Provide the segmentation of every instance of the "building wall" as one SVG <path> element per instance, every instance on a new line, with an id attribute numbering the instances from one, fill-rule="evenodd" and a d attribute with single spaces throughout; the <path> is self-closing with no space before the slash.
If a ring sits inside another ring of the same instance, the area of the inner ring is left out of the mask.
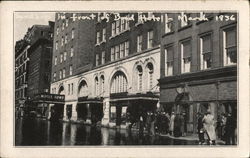
<path id="1" fill-rule="evenodd" d="M 54 46 L 53 51 L 51 80 L 54 82 L 59 80 L 59 72 L 65 68 L 66 72 L 64 79 L 70 76 L 75 75 L 84 70 L 88 70 L 88 66 L 92 63 L 93 50 L 94 46 L 94 40 L 95 36 L 94 35 L 95 26 L 93 20 L 80 20 L 76 19 L 74 22 L 72 18 L 73 13 L 69 13 L 65 14 L 65 18 L 58 19 L 58 15 L 64 15 L 60 13 L 56 13 L 55 25 L 54 32 L 54 40 L 53 44 Z M 65 51 L 67 53 L 66 60 L 60 63 L 60 54 L 64 54 Z M 89 14 L 77 13 L 76 16 L 84 16 Z M 70 75 L 70 66 L 74 67 L 72 75 Z M 73 55 L 71 58 L 71 48 L 75 49 Z M 65 38 L 66 34 L 68 37 L 68 41 L 65 45 Z M 62 37 L 64 37 L 64 42 L 63 46 L 61 45 L 62 41 Z M 72 30 L 74 30 L 74 38 L 72 38 Z M 68 19 L 68 26 L 66 26 L 66 19 Z M 58 49 L 56 49 L 56 44 L 58 41 Z M 55 58 L 57 58 L 57 63 L 55 66 Z M 55 72 L 56 74 L 55 80 L 53 76 Z M 56 33 L 58 28 L 58 34 Z M 64 30 L 62 26 L 63 26 L 64 24 Z"/>

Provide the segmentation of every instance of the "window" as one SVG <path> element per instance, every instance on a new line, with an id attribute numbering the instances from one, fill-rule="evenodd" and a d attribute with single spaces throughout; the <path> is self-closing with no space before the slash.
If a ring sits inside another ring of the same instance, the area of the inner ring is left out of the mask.
<path id="1" fill-rule="evenodd" d="M 41 32 L 41 36 L 44 36 L 44 32 L 42 30 Z"/>
<path id="2" fill-rule="evenodd" d="M 75 34 L 75 30 L 73 29 L 72 28 L 71 34 L 71 38 L 74 39 Z"/>
<path id="3" fill-rule="evenodd" d="M 112 31 L 111 36 L 115 36 L 116 32 L 116 25 L 115 21 L 113 22 L 112 23 Z"/>
<path id="4" fill-rule="evenodd" d="M 119 45 L 116 45 L 115 48 L 115 60 L 120 58 L 119 49 Z"/>
<path id="5" fill-rule="evenodd" d="M 181 47 L 181 61 L 182 59 L 181 63 L 182 67 L 181 65 L 181 72 L 183 73 L 190 72 L 191 64 L 191 42 L 190 40 L 188 41 L 182 42 Z"/>
<path id="6" fill-rule="evenodd" d="M 101 86 L 100 84 L 101 89 L 101 93 L 103 96 L 104 90 L 105 92 L 104 87 L 104 77 L 103 74 L 100 78 L 101 82 L 100 81 Z"/>
<path id="7" fill-rule="evenodd" d="M 142 35 L 138 35 L 137 38 L 137 52 L 141 52 L 142 50 Z"/>
<path id="8" fill-rule="evenodd" d="M 67 44 L 68 40 L 68 35 L 66 33 L 65 38 L 65 44 Z"/>
<path id="9" fill-rule="evenodd" d="M 64 52 L 64 61 L 66 61 L 67 56 L 67 52 Z"/>
<path id="10" fill-rule="evenodd" d="M 105 51 L 102 51 L 102 57 L 101 64 L 104 64 L 105 62 Z"/>
<path id="11" fill-rule="evenodd" d="M 101 22 L 101 13 L 98 12 L 97 17 L 97 22 Z"/>
<path id="12" fill-rule="evenodd" d="M 96 54 L 96 66 L 100 65 L 99 64 L 99 54 Z"/>
<path id="13" fill-rule="evenodd" d="M 56 72 L 54 72 L 53 79 L 53 81 L 56 81 Z"/>
<path id="14" fill-rule="evenodd" d="M 106 28 L 103 28 L 102 35 L 102 41 L 106 41 Z"/>
<path id="15" fill-rule="evenodd" d="M 64 37 L 62 35 L 61 42 L 61 46 L 65 45 L 64 44 Z"/>
<path id="16" fill-rule="evenodd" d="M 95 77 L 95 95 L 98 96 L 99 94 L 99 84 L 98 79 L 99 78 Z"/>
<path id="17" fill-rule="evenodd" d="M 71 91 L 70 87 L 70 84 L 68 84 L 68 95 L 70 95 L 70 89 Z"/>
<path id="18" fill-rule="evenodd" d="M 170 76 L 173 75 L 173 61 L 174 57 L 173 46 L 170 46 L 166 48 L 165 51 L 165 58 L 166 56 L 165 61 L 165 74 L 166 76 Z"/>
<path id="19" fill-rule="evenodd" d="M 73 96 L 74 88 L 73 83 L 71 83 L 71 93 Z"/>
<path id="20" fill-rule="evenodd" d="M 121 31 L 127 30 L 126 29 L 126 23 L 125 19 L 121 19 Z"/>
<path id="21" fill-rule="evenodd" d="M 96 39 L 96 43 L 99 44 L 100 42 L 100 32 L 97 32 Z"/>
<path id="22" fill-rule="evenodd" d="M 62 30 L 64 30 L 65 24 L 65 22 L 63 22 L 62 25 Z"/>
<path id="23" fill-rule="evenodd" d="M 69 75 L 72 75 L 73 73 L 73 69 L 72 65 L 70 65 L 69 70 L 70 70 Z"/>
<path id="24" fill-rule="evenodd" d="M 66 25 L 65 23 L 66 27 L 68 27 L 69 19 L 67 17 L 66 21 Z"/>
<path id="25" fill-rule="evenodd" d="M 202 70 L 206 69 L 211 68 L 212 60 L 212 50 L 211 39 L 211 35 L 209 34 L 210 35 L 206 35 L 200 38 L 200 66 L 201 70 Z"/>
<path id="26" fill-rule="evenodd" d="M 60 57 L 60 63 L 62 63 L 63 59 L 63 54 L 61 52 Z"/>
<path id="27" fill-rule="evenodd" d="M 62 79 L 62 70 L 60 70 L 59 75 L 59 79 Z"/>
<path id="28" fill-rule="evenodd" d="M 143 23 L 143 16 L 142 12 L 140 12 L 137 14 L 138 16 L 137 24 L 139 24 Z"/>
<path id="29" fill-rule="evenodd" d="M 141 66 L 137 66 L 137 78 L 138 82 L 137 80 L 138 84 L 138 91 L 142 91 L 142 77 L 143 73 L 142 68 Z"/>
<path id="30" fill-rule="evenodd" d="M 129 52 L 129 41 L 126 41 L 125 44 L 125 57 L 128 56 Z"/>
<path id="31" fill-rule="evenodd" d="M 124 73 L 120 71 L 118 71 L 114 76 L 112 79 L 111 86 L 111 93 L 118 93 L 127 92 L 127 79 Z"/>
<path id="32" fill-rule="evenodd" d="M 166 14 L 165 15 L 165 33 L 168 33 L 173 31 L 173 19 L 171 18 Z"/>
<path id="33" fill-rule="evenodd" d="M 125 28 L 126 30 L 129 29 L 130 25 L 129 27 L 129 20 L 125 20 Z M 128 17 L 128 16 L 127 15 L 127 17 Z"/>
<path id="34" fill-rule="evenodd" d="M 58 47 L 58 41 L 56 41 L 55 48 L 57 51 Z"/>
<path id="35" fill-rule="evenodd" d="M 59 33 L 59 27 L 57 27 L 56 32 L 57 36 Z"/>
<path id="36" fill-rule="evenodd" d="M 114 61 L 115 59 L 115 54 L 114 47 L 112 47 L 111 50 L 111 61 Z"/>
<path id="37" fill-rule="evenodd" d="M 117 35 L 120 31 L 120 20 L 116 20 L 116 33 Z"/>
<path id="38" fill-rule="evenodd" d="M 123 58 L 125 55 L 125 43 L 121 43 L 120 46 L 120 58 Z"/>
<path id="39" fill-rule="evenodd" d="M 154 73 L 153 64 L 152 63 L 148 63 L 147 66 L 148 71 L 147 69 L 148 73 L 148 87 L 150 91 L 153 87 L 153 71 Z"/>
<path id="40" fill-rule="evenodd" d="M 54 61 L 54 65 L 57 65 L 57 57 L 55 57 Z"/>
<path id="41" fill-rule="evenodd" d="M 152 30 L 148 32 L 148 48 L 152 48 L 153 46 L 153 30 Z"/>
<path id="42" fill-rule="evenodd" d="M 66 71 L 64 67 L 63 70 L 63 74 L 62 78 L 65 78 L 65 75 Z"/>
<path id="43" fill-rule="evenodd" d="M 223 42 L 224 58 L 224 64 L 225 66 L 230 65 L 235 65 L 237 62 L 237 37 L 236 28 L 234 27 L 223 31 Z"/>
<path id="44" fill-rule="evenodd" d="M 74 53 L 74 49 L 72 45 L 70 52 L 70 56 L 73 57 Z"/>

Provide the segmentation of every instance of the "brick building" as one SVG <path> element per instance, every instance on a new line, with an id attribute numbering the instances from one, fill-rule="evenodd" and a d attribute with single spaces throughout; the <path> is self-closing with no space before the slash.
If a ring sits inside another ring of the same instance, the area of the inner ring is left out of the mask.
<path id="1" fill-rule="evenodd" d="M 119 126 L 126 127 L 127 123 L 127 114 L 129 113 L 135 117 L 144 116 L 147 111 L 154 111 L 159 104 L 159 88 L 157 79 L 160 77 L 160 51 L 161 27 L 160 14 L 146 13 L 98 13 L 94 21 L 94 25 L 91 29 L 94 33 L 89 30 L 87 32 L 93 34 L 94 39 L 93 48 L 91 52 L 94 56 L 88 57 L 93 59 L 94 66 L 88 71 L 73 74 L 60 80 L 56 80 L 51 85 L 51 91 L 60 94 L 61 90 L 64 89 L 65 101 L 63 115 L 64 120 L 82 121 L 86 123 L 91 123 L 100 121 L 104 126 Z M 80 27 L 76 29 L 84 31 L 86 27 Z"/>
<path id="2" fill-rule="evenodd" d="M 170 13 L 164 15 L 164 20 L 161 44 L 161 76 L 159 80 L 160 86 L 160 103 L 168 113 L 174 112 L 178 114 L 184 114 L 185 120 L 184 129 L 186 133 L 195 133 L 197 129 L 197 120 L 196 116 L 197 112 L 205 113 L 209 109 L 214 116 L 216 121 L 222 113 L 231 113 L 236 121 L 237 117 L 237 14 L 231 13 L 225 13 L 221 14 L 217 13 L 206 13 L 207 21 L 193 20 L 187 20 L 180 18 L 187 16 L 187 18 L 192 17 L 200 17 L 200 13 Z"/>
<path id="3" fill-rule="evenodd" d="M 51 63 L 45 63 L 45 59 L 47 60 L 51 59 L 51 55 L 43 59 L 43 49 L 44 45 L 50 41 L 50 47 L 52 47 L 52 43 L 53 26 L 54 22 L 49 22 L 49 25 L 34 25 L 30 28 L 28 30 L 23 39 L 16 42 L 15 49 L 15 91 L 16 105 L 18 109 L 15 111 L 20 111 L 20 105 L 22 108 L 27 100 L 32 98 L 35 94 L 44 91 L 45 86 L 48 92 L 50 83 L 48 80 L 46 83 L 42 82 L 43 80 L 41 76 L 46 72 L 47 76 L 51 73 L 51 69 L 47 68 L 41 68 L 40 66 Z M 51 50 L 49 54 L 52 54 Z M 37 66 L 33 65 L 36 64 Z"/>

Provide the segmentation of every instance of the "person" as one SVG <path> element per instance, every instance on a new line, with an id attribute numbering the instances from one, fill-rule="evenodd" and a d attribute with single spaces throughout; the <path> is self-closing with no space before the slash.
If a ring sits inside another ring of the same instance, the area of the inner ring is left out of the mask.
<path id="1" fill-rule="evenodd" d="M 215 123 L 214 121 L 214 117 L 211 113 L 210 110 L 208 110 L 202 121 L 203 121 L 203 125 L 205 130 L 208 137 L 208 144 L 213 145 L 215 145 L 216 136 L 214 124 Z"/>
<path id="2" fill-rule="evenodd" d="M 232 113 L 228 113 L 227 120 L 225 126 L 225 141 L 226 145 L 235 145 L 235 131 L 236 125 L 234 119 L 231 114 Z"/>
<path id="3" fill-rule="evenodd" d="M 151 117 L 150 128 L 150 135 L 154 136 L 155 134 L 155 122 L 156 118 L 155 120 L 155 114 L 153 113 L 151 113 Z"/>
<path id="4" fill-rule="evenodd" d="M 182 113 L 180 116 L 180 121 L 181 127 L 180 128 L 181 136 L 185 136 L 186 135 L 185 130 L 185 118 L 184 120 L 185 113 Z"/>
<path id="5" fill-rule="evenodd" d="M 170 126 L 169 132 L 170 130 L 170 135 L 173 135 L 174 128 L 174 124 L 175 114 L 173 111 L 171 114 L 169 128 Z"/>
<path id="6" fill-rule="evenodd" d="M 166 125 L 165 123 L 166 129 L 166 134 L 170 133 L 169 132 L 169 130 L 170 118 L 169 113 L 166 113 L 165 118 L 166 116 Z"/>
<path id="7" fill-rule="evenodd" d="M 181 116 L 181 114 L 177 113 L 176 117 L 175 115 L 174 124 L 174 130 L 173 134 L 174 132 L 174 137 L 178 137 L 182 136 L 181 125 L 182 121 Z"/>
<path id="8" fill-rule="evenodd" d="M 143 118 L 144 117 L 140 116 L 139 121 L 139 136 L 143 136 L 143 132 L 144 126 Z"/>
<path id="9" fill-rule="evenodd" d="M 204 129 L 202 119 L 203 121 L 203 116 L 199 111 L 197 114 L 198 122 L 197 120 L 198 123 L 197 128 L 199 139 L 199 144 L 203 144 L 205 142 L 204 135 Z"/>

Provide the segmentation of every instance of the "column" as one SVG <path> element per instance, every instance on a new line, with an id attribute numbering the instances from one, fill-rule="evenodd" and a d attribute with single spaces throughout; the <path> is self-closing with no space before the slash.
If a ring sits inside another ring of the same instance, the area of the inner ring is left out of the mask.
<path id="1" fill-rule="evenodd" d="M 50 119 L 51 117 L 51 106 L 55 105 L 53 104 L 49 104 L 47 110 L 47 119 Z"/>
<path id="2" fill-rule="evenodd" d="M 73 103 L 72 106 L 72 115 L 71 119 L 72 121 L 76 121 L 77 119 L 77 113 L 76 109 L 77 103 Z"/>
<path id="3" fill-rule="evenodd" d="M 91 105 L 90 104 L 86 104 L 87 110 L 87 117 L 86 122 L 87 124 L 91 124 L 91 111 L 90 107 Z"/>
<path id="4" fill-rule="evenodd" d="M 63 121 L 69 121 L 67 115 L 67 104 L 64 105 L 63 116 Z"/>
<path id="5" fill-rule="evenodd" d="M 103 111 L 104 115 L 102 121 L 102 125 L 104 126 L 108 126 L 110 117 L 109 114 L 110 102 L 109 98 L 105 98 L 103 101 Z"/>

